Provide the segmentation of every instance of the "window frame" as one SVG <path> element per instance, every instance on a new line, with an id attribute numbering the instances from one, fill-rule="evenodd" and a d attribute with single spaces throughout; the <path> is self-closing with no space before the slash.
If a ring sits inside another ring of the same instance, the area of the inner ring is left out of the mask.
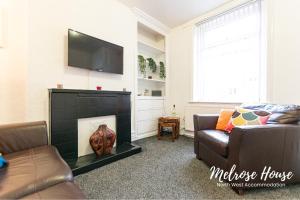
<path id="1" fill-rule="evenodd" d="M 202 20 L 195 24 L 193 28 L 193 62 L 191 84 L 192 85 L 191 90 L 191 97 L 189 103 L 194 103 L 217 104 L 241 104 L 246 102 L 238 101 L 226 101 L 224 100 L 212 101 L 197 99 L 195 97 L 194 91 L 196 86 L 195 85 L 195 73 L 197 66 L 197 50 L 198 46 L 197 41 L 197 32 L 196 30 L 198 26 L 202 24 L 215 19 L 223 15 L 225 15 L 241 8 L 255 2 L 259 2 L 260 4 L 260 51 L 259 55 L 260 65 L 258 80 L 259 78 L 259 93 L 258 102 L 254 102 L 256 103 L 267 102 L 268 96 L 268 70 L 269 72 L 267 61 L 268 54 L 267 27 L 267 13 L 266 4 L 264 0 L 251 0 L 234 6 L 221 12 L 213 14 L 213 15 Z"/>

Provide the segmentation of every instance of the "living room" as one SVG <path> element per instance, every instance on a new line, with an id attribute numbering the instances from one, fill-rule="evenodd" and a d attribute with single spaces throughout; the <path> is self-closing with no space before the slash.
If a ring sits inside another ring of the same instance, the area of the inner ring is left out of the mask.
<path id="1" fill-rule="evenodd" d="M 299 0 L 192 0 L 188 2 L 169 0 L 150 1 L 144 0 L 0 0 L 0 199 L 200 199 L 229 199 L 252 198 L 265 199 L 300 198 L 300 157 L 299 148 L 300 94 L 298 90 L 300 31 Z M 231 169 L 239 179 L 229 180 Z"/>

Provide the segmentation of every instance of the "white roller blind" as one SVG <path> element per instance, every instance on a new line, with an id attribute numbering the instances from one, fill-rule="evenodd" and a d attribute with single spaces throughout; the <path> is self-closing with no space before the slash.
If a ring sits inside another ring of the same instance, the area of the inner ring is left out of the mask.
<path id="1" fill-rule="evenodd" d="M 193 98 L 194 101 L 214 102 L 256 102 L 260 101 L 262 85 L 264 76 L 262 72 L 263 64 L 262 59 L 263 55 L 262 46 L 262 21 L 261 0 L 250 2 L 216 17 L 210 19 L 197 25 L 195 35 L 195 56 Z"/>

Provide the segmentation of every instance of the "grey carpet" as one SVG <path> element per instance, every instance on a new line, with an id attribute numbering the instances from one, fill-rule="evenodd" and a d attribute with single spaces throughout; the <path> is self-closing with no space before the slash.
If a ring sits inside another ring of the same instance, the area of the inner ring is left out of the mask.
<path id="1" fill-rule="evenodd" d="M 247 192 L 244 196 L 240 196 L 227 187 L 217 187 L 215 180 L 209 180 L 210 173 L 209 169 L 203 162 L 196 159 L 193 150 L 193 139 L 182 136 L 176 142 L 166 141 L 159 141 L 153 137 L 134 142 L 143 147 L 143 152 L 141 153 L 108 165 L 76 177 L 75 181 L 89 198 L 98 199 L 222 199 L 235 199 L 239 198 L 256 199 L 300 199 L 300 185 L 294 185 L 279 189 L 260 189 Z"/>

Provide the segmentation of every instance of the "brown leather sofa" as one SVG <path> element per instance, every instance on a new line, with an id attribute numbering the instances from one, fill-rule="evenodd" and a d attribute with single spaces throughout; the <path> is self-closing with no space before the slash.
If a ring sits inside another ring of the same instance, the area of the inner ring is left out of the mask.
<path id="1" fill-rule="evenodd" d="M 215 166 L 227 171 L 229 171 L 234 164 L 236 165 L 236 172 L 239 173 L 243 171 L 256 172 L 260 175 L 248 183 L 255 183 L 250 187 L 246 187 L 245 181 L 232 181 L 232 183 L 243 183 L 239 184 L 231 185 L 234 190 L 242 195 L 243 191 L 255 186 L 256 183 L 262 184 L 269 183 L 282 183 L 287 184 L 292 183 L 296 183 L 300 181 L 300 127 L 299 125 L 300 107 L 293 105 L 286 106 L 282 105 L 263 104 L 259 105 L 242 106 L 245 108 L 270 111 L 272 114 L 267 125 L 259 126 L 247 126 L 235 127 L 230 135 L 222 131 L 215 130 L 218 118 L 218 115 L 194 115 L 194 150 L 197 158 L 204 161 L 208 166 Z M 266 181 L 261 180 L 259 177 L 265 166 L 271 167 L 271 169 L 280 172 L 293 172 L 293 178 L 283 182 L 278 179 L 269 179 Z M 256 186 L 261 187 L 261 185 Z"/>
<path id="2" fill-rule="evenodd" d="M 73 178 L 72 171 L 60 156 L 55 147 L 48 145 L 48 140 L 46 122 L 35 122 L 31 123 L 26 123 L 0 126 L 0 151 L 8 162 L 8 167 L 0 169 L 0 199 L 80 199 L 84 199 L 85 197 L 81 191 L 73 182 Z"/>

